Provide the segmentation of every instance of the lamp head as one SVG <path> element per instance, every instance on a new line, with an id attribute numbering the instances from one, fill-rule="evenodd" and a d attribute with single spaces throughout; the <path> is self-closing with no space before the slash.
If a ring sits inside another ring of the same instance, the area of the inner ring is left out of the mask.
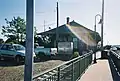
<path id="1" fill-rule="evenodd" d="M 101 18 L 98 24 L 102 24 L 103 21 L 102 20 Z"/>

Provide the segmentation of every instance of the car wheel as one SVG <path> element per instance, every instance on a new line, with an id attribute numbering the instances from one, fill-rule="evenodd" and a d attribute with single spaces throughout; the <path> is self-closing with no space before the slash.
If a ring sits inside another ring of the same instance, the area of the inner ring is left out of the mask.
<path id="1" fill-rule="evenodd" d="M 15 59 L 16 64 L 20 64 L 21 60 L 21 56 L 16 56 Z"/>
<path id="2" fill-rule="evenodd" d="M 4 60 L 4 58 L 0 56 L 0 61 Z"/>

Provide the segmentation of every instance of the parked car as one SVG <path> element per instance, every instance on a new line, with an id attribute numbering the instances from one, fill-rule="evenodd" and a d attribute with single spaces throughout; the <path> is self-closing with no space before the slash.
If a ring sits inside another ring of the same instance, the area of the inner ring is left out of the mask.
<path id="1" fill-rule="evenodd" d="M 42 46 L 43 47 L 37 46 L 39 47 L 36 47 L 34 51 L 35 51 L 36 57 L 41 59 L 45 59 L 48 58 L 46 59 L 51 58 L 51 56 L 55 56 L 57 53 L 57 48 L 45 48 Z"/>
<path id="2" fill-rule="evenodd" d="M 25 56 L 25 47 L 19 44 L 4 44 L 1 46 L 0 53 L 0 59 L 13 59 L 17 64 L 21 62 L 24 62 Z M 33 52 L 33 57 L 35 57 L 35 55 Z"/>
<path id="3" fill-rule="evenodd" d="M 106 50 L 110 50 L 112 46 L 113 45 L 107 45 L 103 47 L 105 51 Z"/>

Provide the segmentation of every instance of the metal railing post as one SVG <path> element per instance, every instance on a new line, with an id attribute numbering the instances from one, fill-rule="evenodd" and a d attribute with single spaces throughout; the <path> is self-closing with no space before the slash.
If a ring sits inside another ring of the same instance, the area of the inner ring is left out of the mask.
<path id="1" fill-rule="evenodd" d="M 84 64 L 84 68 L 83 69 L 85 73 L 85 55 L 83 60 Z"/>
<path id="2" fill-rule="evenodd" d="M 58 80 L 56 81 L 60 81 L 60 67 L 58 67 Z"/>
<path id="3" fill-rule="evenodd" d="M 72 62 L 72 81 L 74 81 L 74 62 Z"/>
<path id="4" fill-rule="evenodd" d="M 79 76 L 81 72 L 80 71 L 81 71 L 80 66 L 80 58 L 79 60 Z"/>

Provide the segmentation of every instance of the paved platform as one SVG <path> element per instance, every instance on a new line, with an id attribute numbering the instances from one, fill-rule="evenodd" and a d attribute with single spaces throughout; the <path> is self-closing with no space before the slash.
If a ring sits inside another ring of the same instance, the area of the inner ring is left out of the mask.
<path id="1" fill-rule="evenodd" d="M 93 64 L 90 66 L 89 67 L 86 71 L 82 76 L 80 80 L 78 81 L 114 81 L 112 77 L 112 75 L 108 60 L 107 59 L 105 60 L 97 60 L 97 63 L 95 64 Z"/>

